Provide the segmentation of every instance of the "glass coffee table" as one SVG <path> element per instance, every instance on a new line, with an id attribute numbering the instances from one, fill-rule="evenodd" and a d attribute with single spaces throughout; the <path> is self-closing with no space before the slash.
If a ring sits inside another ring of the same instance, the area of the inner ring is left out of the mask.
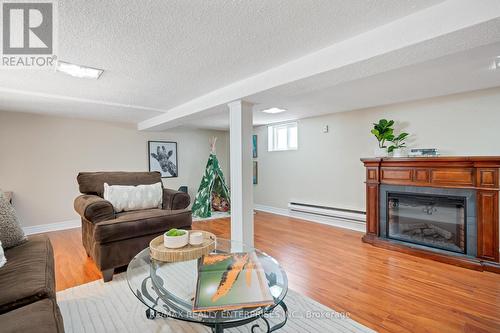
<path id="1" fill-rule="evenodd" d="M 269 306 L 226 311 L 198 312 L 192 312 L 193 300 L 196 292 L 198 260 L 194 260 L 171 263 L 162 262 L 152 259 L 148 248 L 140 252 L 131 260 L 127 270 L 127 278 L 130 289 L 139 300 L 147 307 L 146 316 L 150 319 L 154 319 L 158 316 L 174 318 L 179 320 L 201 324 L 211 328 L 213 332 L 222 332 L 228 328 L 240 326 L 255 322 L 251 328 L 252 333 L 257 327 L 268 332 L 273 332 L 286 325 L 288 310 L 284 301 L 288 288 L 287 276 L 277 261 L 272 257 L 256 249 L 238 242 L 217 238 L 214 253 L 224 253 L 255 252 L 264 271 L 272 295 L 275 303 Z M 278 306 L 283 310 L 284 316 L 281 321 L 271 326 L 267 316 L 275 311 Z"/>

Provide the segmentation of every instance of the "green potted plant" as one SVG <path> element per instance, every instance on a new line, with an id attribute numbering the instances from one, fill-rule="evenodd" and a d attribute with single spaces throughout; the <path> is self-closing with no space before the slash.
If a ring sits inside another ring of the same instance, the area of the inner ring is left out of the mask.
<path id="1" fill-rule="evenodd" d="M 164 247 L 172 249 L 179 248 L 183 247 L 187 245 L 189 241 L 189 235 L 188 231 L 174 228 L 164 233 Z"/>
<path id="2" fill-rule="evenodd" d="M 409 134 L 404 132 L 403 132 L 396 136 L 389 141 L 393 144 L 388 148 L 388 152 L 393 154 L 391 155 L 394 157 L 402 157 L 406 156 L 405 151 L 406 144 L 405 141 Z"/>
<path id="3" fill-rule="evenodd" d="M 394 120 L 380 119 L 378 123 L 373 123 L 374 126 L 371 132 L 376 138 L 378 141 L 378 146 L 374 151 L 376 157 L 383 157 L 387 156 L 387 147 L 385 143 L 394 139 L 393 131 L 395 130 L 391 127 L 394 125 Z"/>

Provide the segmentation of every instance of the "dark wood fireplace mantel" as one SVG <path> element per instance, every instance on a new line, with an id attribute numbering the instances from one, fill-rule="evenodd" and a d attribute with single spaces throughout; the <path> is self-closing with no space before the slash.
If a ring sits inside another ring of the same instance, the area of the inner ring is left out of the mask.
<path id="1" fill-rule="evenodd" d="M 500 273 L 499 256 L 499 187 L 500 156 L 480 156 L 472 157 L 451 156 L 446 157 L 390 158 L 365 158 L 361 159 L 366 168 L 366 234 L 362 240 L 366 242 L 378 246 L 394 249 L 470 268 L 481 270 L 486 269 Z M 442 254 L 411 248 L 389 240 L 379 238 L 380 232 L 379 228 L 380 186 L 384 184 L 392 185 L 470 189 L 475 190 L 476 195 L 477 225 L 477 257 L 473 258 Z"/>

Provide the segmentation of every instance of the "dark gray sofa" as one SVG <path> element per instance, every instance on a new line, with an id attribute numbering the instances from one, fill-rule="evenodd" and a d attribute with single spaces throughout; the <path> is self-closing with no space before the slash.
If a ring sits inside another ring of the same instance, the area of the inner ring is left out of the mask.
<path id="1" fill-rule="evenodd" d="M 4 251 L 8 262 L 0 270 L 0 329 L 1 333 L 34 332 L 43 333 L 64 332 L 63 321 L 56 300 L 54 261 L 53 249 L 48 237 L 42 235 L 30 236 L 27 242 Z"/>

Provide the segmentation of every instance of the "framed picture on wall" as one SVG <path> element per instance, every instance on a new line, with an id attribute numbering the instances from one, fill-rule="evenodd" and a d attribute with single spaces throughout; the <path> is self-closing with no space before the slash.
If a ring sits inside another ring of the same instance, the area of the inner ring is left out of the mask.
<path id="1" fill-rule="evenodd" d="M 161 141 L 148 141 L 148 151 L 149 167 L 149 171 L 159 171 L 162 178 L 172 178 L 178 176 L 177 142 Z"/>
<path id="2" fill-rule="evenodd" d="M 257 146 L 257 135 L 253 135 L 252 138 L 252 146 L 253 158 L 257 158 L 258 157 Z"/>
<path id="3" fill-rule="evenodd" d="M 258 184 L 258 163 L 257 161 L 253 161 L 253 183 L 254 185 Z"/>

